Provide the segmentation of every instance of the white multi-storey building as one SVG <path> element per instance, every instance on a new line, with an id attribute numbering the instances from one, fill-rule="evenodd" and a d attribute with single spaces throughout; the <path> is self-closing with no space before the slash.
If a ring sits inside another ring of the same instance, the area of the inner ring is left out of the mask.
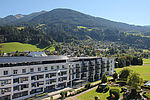
<path id="1" fill-rule="evenodd" d="M 90 57 L 79 57 L 69 58 L 65 56 L 34 56 L 30 55 L 30 57 L 0 57 L 0 100 L 21 100 L 35 95 L 44 92 L 48 91 L 48 92 L 67 87 L 72 87 L 77 85 L 78 83 L 85 82 L 95 81 L 100 79 L 103 73 L 105 73 L 108 75 L 112 75 L 114 71 L 114 58 L 110 58 Z"/>

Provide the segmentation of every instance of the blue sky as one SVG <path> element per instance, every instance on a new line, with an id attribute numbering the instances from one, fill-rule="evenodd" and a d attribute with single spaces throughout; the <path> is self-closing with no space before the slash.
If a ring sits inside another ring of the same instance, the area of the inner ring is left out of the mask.
<path id="1" fill-rule="evenodd" d="M 23 14 L 29 14 L 33 12 L 37 12 L 43 10 L 49 11 L 56 8 L 66 8 L 76 10 L 93 16 L 100 17 L 115 21 L 121 22 L 138 25 L 150 25 L 150 0 L 0 0 L 0 17 L 4 17 L 8 15 Z"/>

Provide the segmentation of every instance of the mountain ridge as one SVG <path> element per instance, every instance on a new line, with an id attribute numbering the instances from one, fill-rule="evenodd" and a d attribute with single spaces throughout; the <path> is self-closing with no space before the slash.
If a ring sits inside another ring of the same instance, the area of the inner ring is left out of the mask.
<path id="1" fill-rule="evenodd" d="M 13 18 L 13 14 L 12 16 L 10 15 L 11 16 L 11 20 L 7 22 L 7 20 L 10 20 L 7 17 L 9 16 L 0 19 L 0 25 L 7 24 L 14 23 L 14 24 L 18 23 L 22 23 L 22 22 L 26 23 L 26 22 L 28 23 L 30 21 L 37 21 L 33 23 L 35 23 L 39 22 L 38 19 L 38 18 L 42 16 L 44 19 L 45 21 L 45 17 L 46 18 L 50 15 L 55 18 L 57 16 L 52 16 L 52 14 L 57 15 L 59 13 L 61 13 L 62 16 L 63 14 L 67 13 L 72 15 L 73 13 L 79 15 L 81 16 L 79 17 L 85 17 L 80 20 L 81 22 L 75 19 L 77 18 L 72 19 L 75 21 L 73 23 L 75 24 L 77 23 L 76 21 L 78 21 L 78 24 L 80 23 L 81 24 L 84 26 L 82 22 L 82 20 L 86 19 L 85 18 L 89 19 L 89 21 L 92 21 L 88 23 L 92 24 L 88 26 L 94 26 L 94 25 L 102 27 L 100 26 L 102 26 L 110 28 L 115 28 L 119 30 L 126 31 L 131 31 L 146 32 L 150 32 L 150 28 L 146 26 L 132 25 L 128 24 L 124 22 L 120 22 L 112 21 L 111 20 L 99 17 L 92 16 L 87 14 L 81 13 L 81 12 L 70 9 L 59 8 L 55 9 L 54 9 L 50 11 L 43 11 L 32 13 L 27 15 L 23 15 L 25 16 L 18 19 L 18 20 Z M 68 16 L 72 17 L 73 16 L 67 15 Z M 3 22 L 4 19 L 6 22 Z M 61 22 L 60 18 L 59 21 Z M 70 20 L 72 20 L 71 18 Z M 87 19 L 86 21 L 88 21 Z M 44 20 L 43 22 L 45 22 Z M 86 24 L 85 26 L 87 26 Z M 100 23 L 102 24 L 99 24 Z"/>
<path id="2" fill-rule="evenodd" d="M 43 36 L 43 38 L 41 42 L 40 41 L 41 46 L 44 43 L 50 44 L 50 41 L 63 42 L 71 42 L 75 40 L 79 41 L 86 40 L 90 38 L 97 41 L 104 41 L 117 42 L 130 45 L 131 46 L 143 48 L 150 48 L 150 43 L 149 45 L 150 40 L 149 35 L 150 37 L 150 28 L 148 27 L 130 25 L 123 23 L 116 22 L 108 20 L 103 18 L 95 17 L 76 11 L 69 9 L 53 9 L 55 10 L 33 13 L 29 16 L 23 17 L 18 20 L 13 22 L 13 18 L 10 25 L 12 25 L 15 27 L 10 28 L 12 30 L 8 31 L 7 31 L 9 28 L 6 28 L 7 26 L 2 27 L 3 30 L 0 34 L 7 38 L 4 42 L 11 41 L 9 42 L 13 41 L 15 42 L 19 41 L 24 42 L 23 39 L 17 38 L 15 37 L 21 36 L 19 37 L 23 36 L 26 41 L 30 43 L 31 43 L 31 41 L 38 45 L 38 41 L 41 40 L 40 37 Z M 34 39 L 31 39 L 30 34 L 31 35 L 32 34 Z M 10 33 L 7 33 L 8 35 L 5 34 L 5 31 Z M 10 38 L 9 34 L 13 37 L 14 38 Z M 27 27 L 32 27 L 32 31 L 31 29 Z M 26 29 L 26 32 L 24 32 L 24 29 Z M 35 39 L 37 35 L 38 39 Z M 20 31 L 18 32 L 17 28 Z M 16 27 L 17 29 L 13 29 Z M 38 33 L 40 34 L 36 34 L 36 32 Z M 14 16 L 10 16 L 13 17 L 14 19 Z M 17 31 L 12 31 L 15 30 Z"/>

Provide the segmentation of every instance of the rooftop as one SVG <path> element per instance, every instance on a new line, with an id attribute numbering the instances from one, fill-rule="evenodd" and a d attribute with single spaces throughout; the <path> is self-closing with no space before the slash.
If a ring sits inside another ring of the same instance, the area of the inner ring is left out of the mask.
<path id="1" fill-rule="evenodd" d="M 17 63 L 30 62 L 46 61 L 62 60 L 65 60 L 70 59 L 66 56 L 58 55 L 60 56 L 53 55 L 49 55 L 51 56 L 42 56 L 38 57 L 40 56 L 36 57 L 37 56 L 29 57 L 0 57 L 0 64 L 9 63 Z"/>

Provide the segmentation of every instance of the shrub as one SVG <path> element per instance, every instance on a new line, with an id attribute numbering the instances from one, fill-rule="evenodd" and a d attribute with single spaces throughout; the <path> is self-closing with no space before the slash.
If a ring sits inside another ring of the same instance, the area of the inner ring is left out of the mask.
<path id="1" fill-rule="evenodd" d="M 131 95 L 131 97 L 135 97 L 139 94 L 138 93 L 136 89 L 131 89 L 130 97 Z"/>
<path id="2" fill-rule="evenodd" d="M 82 92 L 88 89 L 86 88 L 82 88 L 78 90 L 77 89 L 76 94 L 77 94 Z"/>
<path id="3" fill-rule="evenodd" d="M 97 90 L 96 88 L 96 92 L 101 92 L 99 93 L 103 92 L 103 88 L 101 86 L 98 86 Z"/>
<path id="4" fill-rule="evenodd" d="M 107 78 L 106 74 L 103 74 L 101 81 L 102 83 L 106 83 L 108 81 Z"/>
<path id="5" fill-rule="evenodd" d="M 141 96 L 140 93 L 138 93 L 136 89 L 131 89 L 131 93 L 127 96 L 127 99 L 136 99 L 134 100 L 139 99 L 141 100 Z"/>
<path id="6" fill-rule="evenodd" d="M 125 68 L 118 73 L 120 73 L 119 76 L 120 79 L 126 81 L 128 77 L 130 74 L 130 73 L 134 72 L 132 70 L 128 68 Z"/>
<path id="7" fill-rule="evenodd" d="M 105 93 L 109 90 L 109 86 L 108 86 L 104 88 L 103 91 Z"/>
<path id="8" fill-rule="evenodd" d="M 109 93 L 111 98 L 114 98 L 114 96 L 116 100 L 118 100 L 120 96 L 120 90 L 118 89 L 110 89 Z"/>
<path id="9" fill-rule="evenodd" d="M 50 100 L 53 100 L 53 96 L 52 97 L 51 95 Z"/>
<path id="10" fill-rule="evenodd" d="M 97 96 L 95 96 L 95 100 L 99 100 L 99 97 Z"/>
<path id="11" fill-rule="evenodd" d="M 67 96 L 67 91 L 63 91 L 60 93 L 61 97 L 62 98 L 68 97 Z"/>
<path id="12" fill-rule="evenodd" d="M 99 93 L 103 92 L 106 93 L 109 89 L 109 87 L 108 86 L 104 87 L 103 88 L 100 84 L 96 90 L 96 92 L 101 92 Z"/>
<path id="13" fill-rule="evenodd" d="M 85 88 L 89 89 L 91 86 L 90 82 L 89 84 L 88 82 L 85 86 Z"/>
<path id="14" fill-rule="evenodd" d="M 119 74 L 115 73 L 112 75 L 114 80 L 118 79 L 118 75 Z"/>

